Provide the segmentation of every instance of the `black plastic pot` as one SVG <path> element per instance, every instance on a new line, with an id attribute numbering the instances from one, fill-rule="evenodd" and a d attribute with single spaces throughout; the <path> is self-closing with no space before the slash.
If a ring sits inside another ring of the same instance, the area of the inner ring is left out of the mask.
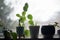
<path id="1" fill-rule="evenodd" d="M 44 36 L 44 38 L 53 38 L 53 36 L 55 33 L 55 29 L 54 25 L 44 25 L 43 27 L 42 25 L 41 32 Z"/>
<path id="2" fill-rule="evenodd" d="M 3 30 L 4 39 L 7 40 L 11 40 L 11 38 L 10 34 L 7 30 Z"/>
<path id="3" fill-rule="evenodd" d="M 59 36 L 60 39 L 60 30 L 57 30 L 57 32 Z"/>
<path id="4" fill-rule="evenodd" d="M 17 27 L 16 28 L 17 33 L 19 37 L 19 38 L 24 35 L 24 27 L 19 27 L 21 26 Z"/>
<path id="5" fill-rule="evenodd" d="M 30 27 L 30 32 L 31 38 L 38 38 L 39 31 L 39 27 L 41 26 L 30 26 L 29 29 Z"/>

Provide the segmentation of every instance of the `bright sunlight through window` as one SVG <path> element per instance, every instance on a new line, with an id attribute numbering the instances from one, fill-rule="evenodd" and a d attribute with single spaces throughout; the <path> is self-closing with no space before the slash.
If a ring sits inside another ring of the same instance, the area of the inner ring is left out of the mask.
<path id="1" fill-rule="evenodd" d="M 60 10 L 59 8 L 60 6 L 59 5 L 59 1 L 55 0 L 9 0 L 10 4 L 11 2 L 11 7 L 14 7 L 14 10 L 13 10 L 8 18 L 10 18 L 14 20 L 17 20 L 18 18 L 16 16 L 17 13 L 21 13 L 23 11 L 23 7 L 26 2 L 29 4 L 29 7 L 27 13 L 28 15 L 29 13 L 33 15 L 34 19 L 34 20 L 38 20 L 44 22 L 51 20 L 53 16 L 55 16 L 56 13 L 55 12 L 59 10 Z M 8 5 L 8 0 L 4 1 L 6 2 L 6 5 Z M 57 4 L 58 4 L 58 5 L 57 6 Z"/>

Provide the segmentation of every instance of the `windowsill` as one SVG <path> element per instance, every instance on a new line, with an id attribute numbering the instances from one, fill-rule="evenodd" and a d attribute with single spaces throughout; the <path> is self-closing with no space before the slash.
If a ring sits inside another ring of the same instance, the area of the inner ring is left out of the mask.
<path id="1" fill-rule="evenodd" d="M 55 38 L 59 38 L 59 36 L 60 35 L 56 34 L 52 37 Z M 0 33 L 0 38 L 4 38 L 4 37 L 3 33 Z M 41 34 L 37 37 L 39 38 L 43 38 L 43 35 Z M 28 38 L 30 39 L 30 37 L 25 37 Z M 17 38 L 18 38 L 18 37 L 17 36 Z"/>

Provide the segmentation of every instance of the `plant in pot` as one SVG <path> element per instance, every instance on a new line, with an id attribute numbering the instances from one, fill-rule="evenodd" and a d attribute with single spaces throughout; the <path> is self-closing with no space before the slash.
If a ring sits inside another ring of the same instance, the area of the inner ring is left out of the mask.
<path id="1" fill-rule="evenodd" d="M 52 25 L 48 24 L 50 25 L 43 25 L 41 29 L 42 34 L 46 37 L 44 38 L 49 38 L 47 37 L 52 38 L 55 33 L 55 27 L 59 27 L 58 24 L 58 22 L 54 22 L 54 24 Z M 58 31 L 57 31 L 59 35 L 60 33 L 59 29 Z"/>
<path id="2" fill-rule="evenodd" d="M 53 25 L 43 25 L 41 29 L 41 33 L 42 33 L 45 39 L 48 38 L 53 38 L 53 36 L 55 33 L 55 26 Z"/>
<path id="3" fill-rule="evenodd" d="M 4 26 L 4 22 L 2 21 L 0 21 L 0 33 L 3 33 L 4 37 L 4 39 L 9 40 L 11 39 L 10 33 L 8 31 Z"/>
<path id="4" fill-rule="evenodd" d="M 20 14 L 16 14 L 17 17 L 19 17 L 19 26 L 17 28 L 17 34 L 21 35 L 19 36 L 23 35 L 23 36 L 28 34 L 26 34 L 27 32 L 28 31 L 24 30 L 24 26 L 25 26 L 24 22 L 26 21 L 26 13 L 28 9 L 28 3 L 24 3 L 26 4 L 24 5 L 22 15 Z M 24 32 L 25 31 L 25 34 Z"/>
<path id="5" fill-rule="evenodd" d="M 57 33 L 59 36 L 60 39 L 60 28 L 58 24 L 60 24 L 58 22 L 54 22 L 55 24 L 54 25 L 59 28 L 57 31 Z"/>
<path id="6" fill-rule="evenodd" d="M 29 26 L 31 38 L 38 38 L 39 30 L 39 28 L 40 26 L 35 25 L 33 20 L 33 16 L 30 14 L 29 13 L 27 17 L 29 21 L 28 22 L 30 26 Z"/>

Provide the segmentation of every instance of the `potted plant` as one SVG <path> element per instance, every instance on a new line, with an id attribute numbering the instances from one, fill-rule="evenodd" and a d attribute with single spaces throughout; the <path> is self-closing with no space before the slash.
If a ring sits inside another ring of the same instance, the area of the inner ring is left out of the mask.
<path id="1" fill-rule="evenodd" d="M 53 36 L 55 33 L 55 29 L 54 25 L 43 25 L 41 29 L 41 32 L 44 36 L 44 38 L 53 38 Z"/>
<path id="2" fill-rule="evenodd" d="M 38 38 L 39 30 L 39 28 L 40 26 L 35 25 L 33 20 L 33 16 L 30 14 L 29 13 L 27 17 L 29 21 L 28 22 L 30 26 L 29 26 L 31 38 Z"/>
<path id="3" fill-rule="evenodd" d="M 56 22 L 55 23 L 54 25 L 59 28 L 60 28 L 59 25 L 58 24 L 60 23 Z M 60 29 L 59 30 L 58 28 L 57 33 L 59 36 L 60 39 Z"/>
<path id="4" fill-rule="evenodd" d="M 19 26 L 15 29 L 17 29 L 17 34 L 21 35 L 19 36 L 24 36 L 24 28 L 25 24 L 24 23 L 26 20 L 26 13 L 28 9 L 28 3 L 24 3 L 26 4 L 24 5 L 22 15 L 20 14 L 16 14 L 17 17 L 19 17 Z"/>
<path id="5" fill-rule="evenodd" d="M 48 24 L 50 25 L 43 25 L 41 29 L 41 32 L 44 36 L 44 38 L 53 38 L 53 36 L 55 33 L 55 27 L 59 25 L 56 25 L 59 23 L 55 22 L 54 23 L 53 25 Z"/>
<path id="6" fill-rule="evenodd" d="M 0 24 L 0 33 L 3 33 L 4 37 L 4 39 L 9 40 L 11 39 L 10 33 L 8 31 L 4 26 L 4 23 L 1 19 Z"/>
<path id="7" fill-rule="evenodd" d="M 3 31 L 4 39 L 7 40 L 11 40 L 11 36 L 9 30 L 5 30 L 5 27 Z"/>

